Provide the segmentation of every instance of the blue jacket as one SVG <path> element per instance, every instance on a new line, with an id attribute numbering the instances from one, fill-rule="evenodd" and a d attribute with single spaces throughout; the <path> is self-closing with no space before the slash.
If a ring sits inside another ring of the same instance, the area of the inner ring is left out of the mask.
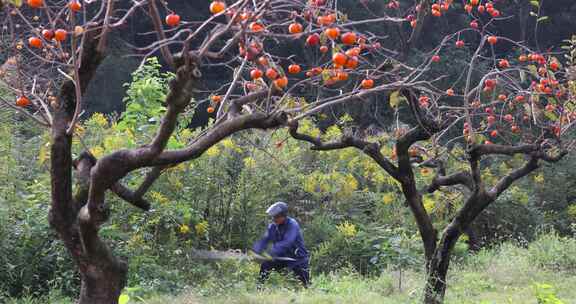
<path id="1" fill-rule="evenodd" d="M 287 217 L 285 224 L 277 225 L 274 223 L 269 224 L 266 232 L 262 239 L 261 239 L 254 244 L 253 249 L 255 252 L 260 253 L 265 250 L 270 242 L 273 244 L 269 252 L 272 257 L 289 257 L 297 260 L 288 262 L 289 266 L 294 266 L 303 264 L 308 262 L 309 253 L 305 247 L 301 230 L 297 221 L 293 218 Z"/>

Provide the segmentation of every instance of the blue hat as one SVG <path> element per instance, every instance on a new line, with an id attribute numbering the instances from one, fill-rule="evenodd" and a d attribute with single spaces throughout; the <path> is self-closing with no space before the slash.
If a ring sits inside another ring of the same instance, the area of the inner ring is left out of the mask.
<path id="1" fill-rule="evenodd" d="M 274 217 L 281 215 L 286 215 L 288 211 L 288 206 L 286 203 L 282 202 L 277 202 L 273 204 L 266 210 L 266 212 L 269 216 Z"/>

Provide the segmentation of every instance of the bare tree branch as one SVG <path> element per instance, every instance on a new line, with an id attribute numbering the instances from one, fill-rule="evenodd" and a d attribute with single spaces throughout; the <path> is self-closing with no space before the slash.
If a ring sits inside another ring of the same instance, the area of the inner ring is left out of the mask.
<path id="1" fill-rule="evenodd" d="M 464 171 L 445 176 L 439 175 L 434 178 L 431 183 L 427 188 L 427 192 L 432 193 L 436 191 L 441 187 L 457 185 L 462 185 L 472 191 L 474 188 L 474 183 L 472 177 L 469 172 Z"/>
<path id="2" fill-rule="evenodd" d="M 539 149 L 539 145 L 535 144 L 524 144 L 516 146 L 505 145 L 495 144 L 482 144 L 480 145 L 475 145 L 471 147 L 469 153 L 476 157 L 480 157 L 486 155 L 507 155 L 512 156 L 516 154 L 528 154 L 536 151 Z"/>
<path id="3" fill-rule="evenodd" d="M 322 142 L 320 138 L 316 138 L 309 135 L 303 134 L 298 132 L 299 125 L 297 121 L 291 121 L 289 124 L 289 132 L 292 137 L 298 140 L 305 141 L 313 144 L 311 150 L 324 151 L 340 149 L 351 147 L 355 147 L 370 157 L 383 169 L 394 178 L 399 178 L 398 172 L 398 168 L 383 155 L 380 151 L 380 146 L 376 143 L 372 143 L 353 136 L 345 135 L 342 136 L 341 140 L 325 143 Z"/>
<path id="4" fill-rule="evenodd" d="M 161 175 L 165 167 L 154 167 L 146 176 L 144 180 L 140 186 L 134 191 L 134 195 L 137 197 L 143 197 L 144 195 L 154 183 Z"/>
<path id="5" fill-rule="evenodd" d="M 152 20 L 156 32 L 158 36 L 158 40 L 162 41 L 166 41 L 166 36 L 158 10 L 156 3 L 156 0 L 149 0 L 149 13 Z M 160 48 L 161 53 L 163 57 L 170 66 L 174 67 L 174 59 L 171 52 L 166 45 L 162 45 Z"/>
<path id="6" fill-rule="evenodd" d="M 118 182 L 109 189 L 124 200 L 141 209 L 145 211 L 150 210 L 151 204 L 136 192 L 133 192 L 129 189 L 120 183 Z"/>
<path id="7" fill-rule="evenodd" d="M 242 130 L 251 129 L 270 129 L 280 127 L 286 124 L 287 120 L 286 114 L 282 113 L 275 113 L 268 115 L 261 113 L 255 113 L 251 114 L 245 114 L 229 120 L 224 121 L 215 128 L 210 130 L 204 135 L 199 138 L 186 148 L 181 150 L 164 151 L 145 165 L 148 166 L 162 166 L 180 163 L 186 161 L 199 157 L 205 151 L 216 143 L 232 134 Z"/>
<path id="8" fill-rule="evenodd" d="M 494 200 L 503 192 L 507 189 L 517 180 L 529 174 L 535 170 L 539 168 L 538 162 L 538 158 L 533 156 L 521 167 L 511 172 L 507 175 L 500 179 L 497 183 L 488 193 Z"/>

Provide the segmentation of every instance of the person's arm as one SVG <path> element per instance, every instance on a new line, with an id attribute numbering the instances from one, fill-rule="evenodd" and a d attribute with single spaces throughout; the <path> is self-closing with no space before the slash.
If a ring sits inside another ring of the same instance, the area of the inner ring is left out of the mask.
<path id="1" fill-rule="evenodd" d="M 274 257 L 283 257 L 289 255 L 289 251 L 292 247 L 298 236 L 300 232 L 299 225 L 290 225 L 284 236 L 283 240 L 275 243 L 271 249 L 270 254 Z"/>
<path id="2" fill-rule="evenodd" d="M 253 247 L 253 251 L 259 254 L 266 249 L 266 248 L 271 240 L 270 239 L 271 235 L 270 231 L 270 227 L 268 227 L 265 234 L 264 235 L 261 239 L 254 243 Z"/>

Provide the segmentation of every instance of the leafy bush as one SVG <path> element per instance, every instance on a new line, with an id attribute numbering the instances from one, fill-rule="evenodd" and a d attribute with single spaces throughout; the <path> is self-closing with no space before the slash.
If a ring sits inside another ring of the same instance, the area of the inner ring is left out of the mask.
<path id="1" fill-rule="evenodd" d="M 536 284 L 534 289 L 538 304 L 564 304 L 564 302 L 557 298 L 553 286 L 552 286 L 548 284 Z"/>
<path id="2" fill-rule="evenodd" d="M 410 235 L 404 229 L 367 225 L 359 228 L 353 224 L 345 221 L 337 226 L 337 233 L 329 239 L 323 242 L 313 251 L 311 264 L 315 272 L 330 272 L 342 268 L 351 267 L 357 272 L 363 274 L 379 274 L 386 269 L 395 269 L 420 268 L 423 262 L 418 239 L 416 235 Z"/>
<path id="3" fill-rule="evenodd" d="M 576 272 L 576 239 L 567 237 L 562 237 L 555 233 L 548 233 L 540 236 L 536 241 L 529 244 L 528 251 L 532 262 L 543 267 L 553 270 L 557 270 L 568 271 L 573 273 Z"/>

